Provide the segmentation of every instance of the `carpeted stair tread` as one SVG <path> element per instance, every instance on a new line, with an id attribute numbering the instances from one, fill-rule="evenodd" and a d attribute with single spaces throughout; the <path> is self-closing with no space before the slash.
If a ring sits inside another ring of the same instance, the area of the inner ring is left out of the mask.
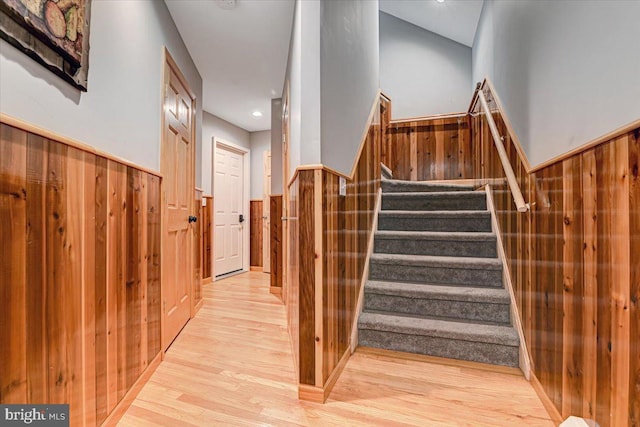
<path id="1" fill-rule="evenodd" d="M 519 346 L 519 339 L 517 334 L 511 326 L 492 325 L 437 319 L 368 312 L 363 312 L 360 316 L 358 324 L 360 330 L 371 330 L 389 332 L 405 335 L 412 335 L 434 337 L 481 343 L 494 344 L 515 347 Z"/>
<path id="2" fill-rule="evenodd" d="M 440 183 L 434 183 L 414 181 L 408 181 L 389 179 L 387 179 L 382 182 L 382 189 L 384 194 L 400 192 L 439 192 L 462 191 L 473 191 L 475 188 L 471 185 L 452 184 Z"/>
<path id="3" fill-rule="evenodd" d="M 437 284 L 394 282 L 388 281 L 368 280 L 365 285 L 365 293 L 394 296 L 401 296 L 411 298 L 427 298 L 434 299 L 483 303 L 506 304 L 510 304 L 510 298 L 507 291 L 503 288 L 495 288 L 464 286 L 452 286 Z"/>
<path id="4" fill-rule="evenodd" d="M 442 192 L 400 192 L 384 193 L 382 199 L 382 210 L 418 210 L 422 211 L 445 210 L 482 210 L 486 209 L 486 193 L 477 191 L 446 191 Z"/>
<path id="5" fill-rule="evenodd" d="M 495 233 L 489 232 L 452 232 L 430 231 L 414 231 L 392 230 L 381 230 L 375 232 L 375 239 L 400 239 L 423 240 L 457 241 L 487 241 L 494 242 L 496 238 Z"/>
<path id="6" fill-rule="evenodd" d="M 492 233 L 480 232 L 453 232 L 431 231 L 394 231 L 384 230 L 375 232 L 374 251 L 378 253 L 386 253 L 405 254 L 462 257 L 474 257 L 493 258 L 497 257 L 496 244 L 496 235 Z"/>
<path id="7" fill-rule="evenodd" d="M 490 232 L 492 229 L 490 212 L 486 210 L 444 211 L 440 211 L 381 210 L 378 215 L 378 230 L 430 231 L 446 231 L 475 232 Z"/>
<path id="8" fill-rule="evenodd" d="M 370 259 L 371 263 L 396 265 L 419 266 L 450 268 L 462 268 L 470 270 L 502 270 L 502 264 L 500 260 L 496 258 L 488 258 L 466 257 L 462 258 L 443 256 L 419 255 L 391 254 L 383 254 L 375 253 L 371 255 Z"/>

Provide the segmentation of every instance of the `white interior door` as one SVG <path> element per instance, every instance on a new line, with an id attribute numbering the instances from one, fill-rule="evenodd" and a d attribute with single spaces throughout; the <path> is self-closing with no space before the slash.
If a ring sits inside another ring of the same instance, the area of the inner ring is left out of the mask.
<path id="1" fill-rule="evenodd" d="M 214 232 L 215 248 L 215 272 L 218 276 L 243 269 L 243 229 L 245 222 L 240 222 L 240 216 L 244 216 L 243 205 L 244 173 L 243 169 L 244 163 L 243 154 L 221 146 L 215 146 L 215 163 L 214 194 L 216 199 L 215 208 L 215 228 Z"/>
<path id="2" fill-rule="evenodd" d="M 264 169 L 263 212 L 263 272 L 268 273 L 270 272 L 270 207 L 271 181 L 271 151 L 265 151 L 263 159 Z"/>

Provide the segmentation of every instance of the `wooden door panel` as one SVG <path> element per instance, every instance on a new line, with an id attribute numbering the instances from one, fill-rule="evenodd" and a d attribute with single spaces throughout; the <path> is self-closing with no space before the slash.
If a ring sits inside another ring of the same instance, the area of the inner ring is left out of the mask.
<path id="1" fill-rule="evenodd" d="M 190 215 L 195 214 L 194 198 L 194 169 L 193 100 L 188 89 L 169 61 L 165 70 L 166 88 L 164 112 L 164 136 L 162 150 L 162 170 L 164 177 L 163 185 L 165 189 L 165 235 L 163 261 L 163 293 L 165 318 L 164 341 L 165 348 L 170 344 L 191 316 L 191 292 L 194 273 L 193 227 L 188 220 Z"/>
<path id="2" fill-rule="evenodd" d="M 241 214 L 248 216 L 243 211 L 243 155 L 220 147 L 216 147 L 215 192 L 217 198 L 215 219 L 216 225 L 216 231 L 214 235 L 216 251 L 216 273 L 219 275 L 243 269 L 243 231 L 244 223 L 240 223 L 239 218 Z"/>

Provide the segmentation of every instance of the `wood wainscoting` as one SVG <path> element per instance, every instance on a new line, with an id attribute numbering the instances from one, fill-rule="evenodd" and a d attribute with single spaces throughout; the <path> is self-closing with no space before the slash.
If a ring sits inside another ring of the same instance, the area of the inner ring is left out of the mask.
<path id="1" fill-rule="evenodd" d="M 278 295 L 282 295 L 283 277 L 284 268 L 283 263 L 283 249 L 282 245 L 283 237 L 283 226 L 282 222 L 283 210 L 283 195 L 269 195 L 270 207 L 270 245 L 269 249 L 271 253 L 270 260 L 270 292 Z"/>
<path id="2" fill-rule="evenodd" d="M 351 336 L 357 314 L 357 301 L 362 284 L 380 181 L 380 155 L 381 151 L 380 104 L 376 101 L 351 177 L 346 177 L 322 165 L 299 167 L 289 187 L 290 259 L 288 263 L 287 304 L 289 330 L 293 343 L 299 377 L 299 395 L 301 399 L 324 402 L 351 353 Z M 340 195 L 340 179 L 346 181 L 346 195 Z"/>
<path id="3" fill-rule="evenodd" d="M 421 123 L 414 119 L 391 122 L 383 146 L 383 156 L 397 178 L 409 180 L 471 178 L 480 184 L 489 182 L 505 254 L 505 263 L 511 282 L 533 372 L 533 379 L 552 416 L 557 422 L 571 415 L 596 420 L 601 427 L 640 426 L 640 177 L 640 120 L 556 159 L 534 168 L 529 163 L 489 81 L 482 86 L 524 198 L 532 204 L 530 212 L 517 213 L 486 119 L 475 101 L 470 105 L 469 126 L 457 118 L 451 124 L 451 136 L 444 136 L 448 125 L 423 126 L 435 130 L 420 132 Z M 468 130 L 471 142 L 461 144 Z M 458 122 L 458 137 L 453 136 Z M 442 149 L 437 141 L 446 141 Z"/>
<path id="4" fill-rule="evenodd" d="M 404 120 L 391 120 L 386 128 L 382 152 L 382 162 L 393 171 L 393 177 L 397 179 L 418 181 L 431 180 L 465 179 L 474 177 L 473 160 L 468 117 L 466 113 L 419 118 Z M 390 115 L 389 101 L 385 100 L 385 108 L 389 108 Z"/>
<path id="5" fill-rule="evenodd" d="M 212 281 L 213 273 L 213 233 L 213 229 L 212 225 L 213 217 L 213 197 L 209 195 L 204 195 L 203 198 L 201 219 L 199 218 L 202 224 L 202 270 L 203 284 L 206 284 Z"/>
<path id="6" fill-rule="evenodd" d="M 194 242 L 193 246 L 194 252 L 194 265 L 195 269 L 194 274 L 194 279 L 192 288 L 191 309 L 190 317 L 193 318 L 202 305 L 203 301 L 202 285 L 203 283 L 203 227 L 202 219 L 203 206 L 203 190 L 199 188 L 195 188 L 195 204 L 196 220 L 194 230 Z"/>
<path id="7" fill-rule="evenodd" d="M 0 319 L 0 341 L 2 345 L 2 362 L 0 366 L 0 403 L 70 404 L 70 425 L 99 426 L 161 353 L 161 291 L 160 284 L 161 252 L 161 178 L 157 173 L 137 168 L 83 145 L 1 116 L 0 133 L 0 236 L 4 249 L 0 252 L 0 295 L 4 305 Z"/>
<path id="8" fill-rule="evenodd" d="M 262 271 L 263 263 L 263 200 L 250 200 L 250 266 L 252 270 Z"/>

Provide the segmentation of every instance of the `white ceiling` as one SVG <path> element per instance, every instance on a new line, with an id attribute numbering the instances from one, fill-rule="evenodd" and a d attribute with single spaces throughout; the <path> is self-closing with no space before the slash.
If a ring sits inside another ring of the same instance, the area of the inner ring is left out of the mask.
<path id="1" fill-rule="evenodd" d="M 230 10 L 223 10 L 215 0 L 165 0 L 172 17 L 203 79 L 203 109 L 248 131 L 257 131 L 271 129 L 271 99 L 281 96 L 286 69 L 294 6 L 293 0 L 237 0 L 236 7 Z M 253 117 L 252 112 L 257 110 L 264 114 L 259 118 Z"/>
<path id="2" fill-rule="evenodd" d="M 483 0 L 446 0 L 442 3 L 432 0 L 380 0 L 379 3 L 381 11 L 448 38 L 470 47 L 472 46 L 483 4 Z"/>

